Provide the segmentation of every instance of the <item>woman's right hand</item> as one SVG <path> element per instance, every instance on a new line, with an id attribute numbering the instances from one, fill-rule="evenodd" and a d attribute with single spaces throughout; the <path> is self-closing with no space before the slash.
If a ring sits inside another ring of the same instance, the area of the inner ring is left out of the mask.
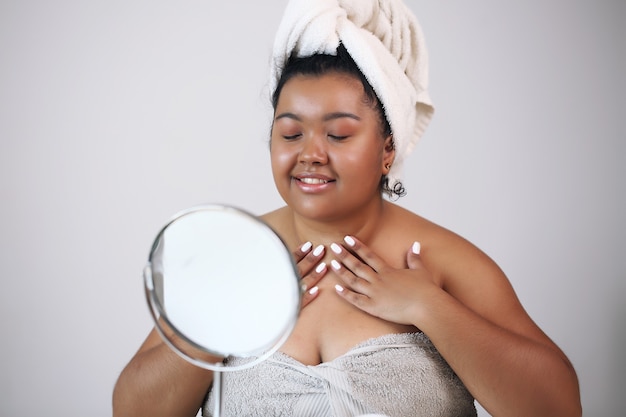
<path id="1" fill-rule="evenodd" d="M 297 264 L 299 275 L 301 279 L 302 299 L 301 308 L 305 307 L 317 297 L 318 293 L 318 288 L 316 285 L 325 275 L 327 271 L 327 267 L 324 262 L 318 263 L 324 254 L 325 250 L 324 245 L 318 245 L 314 250 L 311 242 L 306 242 L 292 253 Z"/>

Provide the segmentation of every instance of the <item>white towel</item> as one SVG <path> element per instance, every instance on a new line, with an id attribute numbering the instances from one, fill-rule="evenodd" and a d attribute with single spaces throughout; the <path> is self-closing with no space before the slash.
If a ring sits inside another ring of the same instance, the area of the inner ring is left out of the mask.
<path id="1" fill-rule="evenodd" d="M 396 150 L 395 159 L 388 177 L 390 186 L 401 179 L 403 162 L 424 132 L 432 117 L 434 110 L 427 90 L 428 82 L 428 57 L 422 30 L 415 16 L 401 0 L 289 0 L 275 39 L 271 65 L 270 92 L 274 92 L 285 63 L 294 51 L 301 58 L 319 53 L 335 55 L 339 42 L 343 44 L 375 91 L 382 103 L 393 133 Z"/>

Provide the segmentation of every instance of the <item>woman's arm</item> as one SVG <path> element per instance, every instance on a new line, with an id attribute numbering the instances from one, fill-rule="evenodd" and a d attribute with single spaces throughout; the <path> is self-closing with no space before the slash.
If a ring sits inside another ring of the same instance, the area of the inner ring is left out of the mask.
<path id="1" fill-rule="evenodd" d="M 408 269 L 393 269 L 357 239 L 353 245 L 344 245 L 361 258 L 363 262 L 346 250 L 337 255 L 341 263 L 340 269 L 336 271 L 346 285 L 338 290 L 339 294 L 352 304 L 371 314 L 393 322 L 415 325 L 425 333 L 478 401 L 492 416 L 581 416 L 581 410 L 578 382 L 574 369 L 561 351 L 532 321 L 523 309 L 504 274 L 489 258 L 472 245 L 458 237 L 450 236 L 440 241 L 432 248 L 425 248 L 423 255 L 409 251 L 407 255 Z M 432 276 L 425 264 L 440 268 L 442 287 L 435 284 Z"/>
<path id="2" fill-rule="evenodd" d="M 431 339 L 448 362 L 460 375 L 465 384 L 484 408 L 494 416 L 506 415 L 561 416 L 580 416 L 582 412 L 578 382 L 575 371 L 566 356 L 541 330 L 531 319 L 523 308 L 504 273 L 490 258 L 468 242 L 451 235 L 444 243 L 448 249 L 438 262 L 443 266 L 443 291 L 434 291 L 424 298 L 429 300 L 416 309 L 415 316 L 422 323 L 423 331 L 432 333 Z M 469 349 L 459 344 L 460 340 L 467 341 Z"/>
<path id="3" fill-rule="evenodd" d="M 139 417 L 143 416 L 158 417 L 195 417 L 211 385 L 213 377 L 212 372 L 198 367 L 181 358 L 164 343 L 154 328 L 138 351 L 122 372 L 115 386 L 113 394 L 113 417 Z M 216 362 L 220 358 L 214 358 Z"/>

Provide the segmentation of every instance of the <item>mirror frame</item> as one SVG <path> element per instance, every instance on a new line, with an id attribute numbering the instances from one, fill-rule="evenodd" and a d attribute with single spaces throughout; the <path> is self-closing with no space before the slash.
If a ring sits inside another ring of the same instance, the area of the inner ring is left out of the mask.
<path id="1" fill-rule="evenodd" d="M 291 253 L 281 238 L 269 225 L 259 218 L 244 210 L 228 205 L 210 204 L 193 207 L 182 211 L 173 216 L 161 229 L 153 241 L 146 266 L 143 271 L 145 295 L 156 329 L 162 339 L 174 352 L 187 361 L 201 368 L 221 372 L 242 370 L 253 366 L 265 360 L 280 348 L 291 334 L 299 316 L 302 298 L 299 274 L 296 264 Z M 267 230 L 267 235 L 272 237 L 278 247 L 284 248 L 285 262 L 290 264 L 290 268 L 293 272 L 297 303 L 294 314 L 280 336 L 261 354 L 257 356 L 251 355 L 252 360 L 238 366 L 225 366 L 224 361 L 212 362 L 203 359 L 189 351 L 194 350 L 200 353 L 227 358 L 223 352 L 216 352 L 205 346 L 200 345 L 192 340 L 177 328 L 168 318 L 163 305 L 158 296 L 152 272 L 153 258 L 167 228 L 186 215 L 196 213 L 200 211 L 217 211 L 228 212 L 236 216 L 240 216 Z"/>

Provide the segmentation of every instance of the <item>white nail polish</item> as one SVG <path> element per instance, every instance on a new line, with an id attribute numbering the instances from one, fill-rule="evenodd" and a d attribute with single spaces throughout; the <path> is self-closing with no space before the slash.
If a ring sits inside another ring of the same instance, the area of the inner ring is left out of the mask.
<path id="1" fill-rule="evenodd" d="M 337 261 L 333 259 L 332 261 L 331 259 L 331 266 L 334 268 L 332 269 L 338 270 L 342 267 L 341 266 Z"/>
<path id="2" fill-rule="evenodd" d="M 419 255 L 421 250 L 421 246 L 419 242 L 415 241 L 412 246 L 412 252 L 417 255 Z"/>
<path id="3" fill-rule="evenodd" d="M 316 267 L 315 272 L 317 273 L 321 273 L 326 267 L 326 263 L 324 262 L 322 262 Z"/>
<path id="4" fill-rule="evenodd" d="M 336 243 L 332 243 L 330 246 L 332 251 L 336 253 L 336 254 L 340 254 L 342 251 L 341 247 L 337 244 Z"/>
<path id="5" fill-rule="evenodd" d="M 345 236 L 344 239 L 345 243 L 352 247 L 354 246 L 356 242 L 355 241 L 351 236 Z"/>
<path id="6" fill-rule="evenodd" d="M 324 248 L 324 246 L 322 245 L 318 245 L 315 249 L 313 253 L 314 256 L 318 256 L 323 252 Z"/>
<path id="7" fill-rule="evenodd" d="M 312 245 L 313 244 L 309 241 L 302 245 L 300 249 L 302 253 L 306 253 L 311 249 Z"/>
<path id="8" fill-rule="evenodd" d="M 336 291 L 341 292 L 345 291 L 344 290 L 344 288 L 338 284 L 336 284 L 335 287 Z"/>
<path id="9" fill-rule="evenodd" d="M 320 289 L 316 286 L 314 286 L 314 287 L 310 289 L 308 293 L 311 295 L 315 295 L 318 291 Z"/>

